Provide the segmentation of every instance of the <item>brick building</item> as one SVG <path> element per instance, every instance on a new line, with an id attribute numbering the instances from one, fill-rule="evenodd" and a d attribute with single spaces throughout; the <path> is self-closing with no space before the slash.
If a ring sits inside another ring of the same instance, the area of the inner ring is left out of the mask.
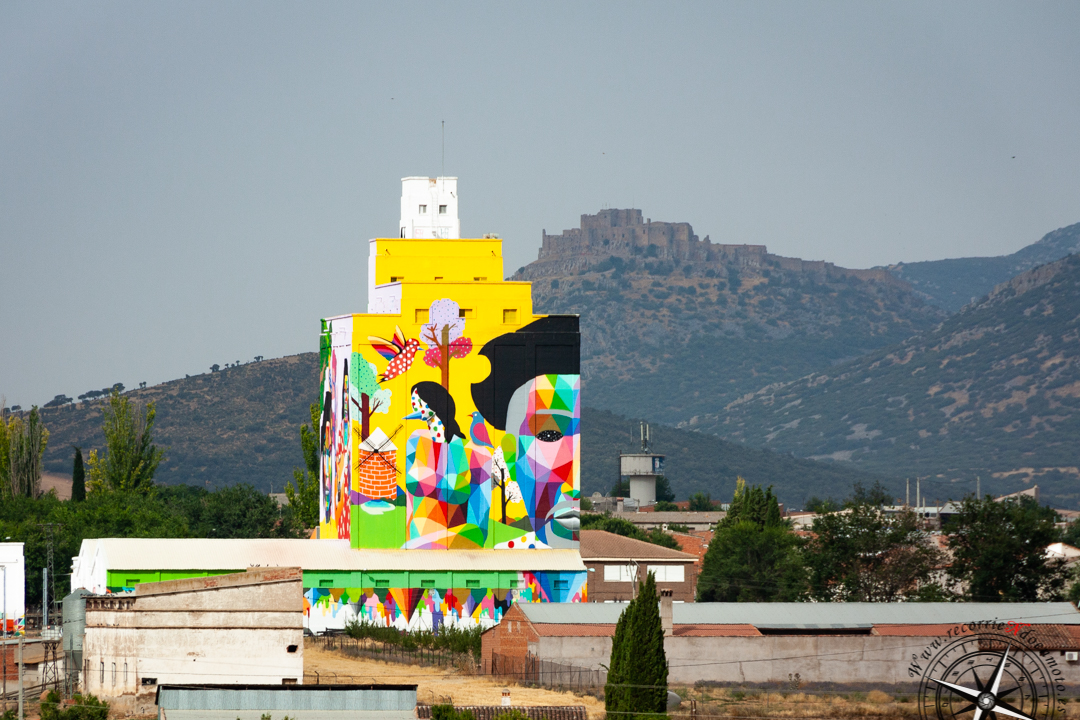
<path id="1" fill-rule="evenodd" d="M 644 579 L 646 572 L 654 572 L 658 588 L 672 591 L 673 599 L 678 602 L 694 602 L 697 574 L 696 557 L 697 556 L 599 530 L 582 530 L 580 544 L 581 559 L 589 570 L 589 602 L 601 602 L 629 601 L 633 595 L 635 579 Z"/>

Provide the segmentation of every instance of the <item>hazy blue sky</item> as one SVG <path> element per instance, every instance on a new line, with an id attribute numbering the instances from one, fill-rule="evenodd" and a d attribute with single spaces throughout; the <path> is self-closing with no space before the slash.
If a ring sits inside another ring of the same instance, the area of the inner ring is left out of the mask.
<path id="1" fill-rule="evenodd" d="M 542 228 L 555 233 L 602 207 L 639 207 L 654 220 L 687 221 L 717 242 L 765 243 L 772 252 L 854 266 L 1014 251 L 1055 228 L 1080 221 L 1080 3 L 490 3 L 36 3 L 0 1 L 0 394 L 23 406 L 120 382 L 133 387 L 206 371 L 211 364 L 316 350 L 320 316 L 364 310 L 366 239 L 396 233 L 401 176 L 440 173 L 440 121 L 446 120 L 446 174 L 459 176 L 463 234 L 498 233 L 504 237 L 507 274 L 535 258 Z"/>

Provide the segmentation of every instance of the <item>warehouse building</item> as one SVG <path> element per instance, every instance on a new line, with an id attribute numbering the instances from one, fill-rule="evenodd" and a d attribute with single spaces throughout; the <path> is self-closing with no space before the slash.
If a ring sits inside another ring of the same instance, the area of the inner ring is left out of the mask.
<path id="1" fill-rule="evenodd" d="M 580 544 L 581 557 L 589 572 L 589 602 L 611 602 L 632 600 L 638 580 L 644 580 L 646 573 L 653 573 L 659 590 L 672 590 L 674 602 L 694 602 L 697 575 L 696 556 L 650 543 L 599 530 L 582 530 Z"/>
<path id="2" fill-rule="evenodd" d="M 692 603 L 661 606 L 661 616 L 671 618 L 665 629 L 665 647 L 671 683 L 787 683 L 797 672 L 803 683 L 866 683 L 895 684 L 911 682 L 910 663 L 938 639 L 970 632 L 972 622 L 1000 621 L 1006 634 L 1028 622 L 1024 632 L 1039 643 L 1065 685 L 1080 686 L 1080 612 L 1070 603 Z M 483 634 L 484 668 L 519 665 L 527 657 L 588 669 L 606 667 L 610 660 L 611 638 L 625 604 L 590 603 L 575 605 L 518 605 L 508 611 L 499 625 Z"/>
<path id="3" fill-rule="evenodd" d="M 139 584 L 134 593 L 85 597 L 82 686 L 85 691 L 108 701 L 118 712 L 142 714 L 153 710 L 156 691 L 159 684 L 298 684 L 303 682 L 303 593 L 299 568 L 253 568 L 249 572 Z"/>

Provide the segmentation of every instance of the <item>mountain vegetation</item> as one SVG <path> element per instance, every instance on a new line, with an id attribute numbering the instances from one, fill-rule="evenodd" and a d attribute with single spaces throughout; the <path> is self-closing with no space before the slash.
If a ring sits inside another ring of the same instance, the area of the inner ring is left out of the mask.
<path id="1" fill-rule="evenodd" d="M 518 270 L 513 279 L 532 281 L 536 312 L 581 314 L 583 404 L 667 424 L 687 423 L 696 430 L 695 420 L 768 383 L 785 381 L 862 355 L 933 327 L 948 316 L 884 270 L 850 270 L 833 265 L 771 255 L 763 246 L 717 245 L 696 238 L 688 224 L 641 222 L 639 211 L 613 210 L 582 218 L 583 227 L 555 236 L 545 235 L 538 261 Z"/>
<path id="2" fill-rule="evenodd" d="M 838 459 L 872 471 L 931 476 L 929 498 L 959 497 L 974 489 L 977 475 L 985 491 L 1016 491 L 1018 483 L 1039 483 L 1043 497 L 1068 508 L 1080 506 L 1080 451 L 1075 442 L 1080 424 L 1080 256 L 1075 255 L 1021 274 L 932 330 L 843 365 L 794 380 L 767 386 L 699 420 L 697 426 L 741 442 L 811 457 Z"/>
<path id="3" fill-rule="evenodd" d="M 310 498 L 317 481 L 317 458 L 313 455 L 315 434 L 312 429 L 311 402 L 318 388 L 318 356 L 314 352 L 242 365 L 127 392 L 123 397 L 139 403 L 154 403 L 153 439 L 166 453 L 155 474 L 157 483 L 196 485 L 213 489 L 244 482 L 265 491 L 282 492 L 290 482 L 295 496 Z M 812 495 L 843 495 L 856 482 L 872 482 L 880 478 L 862 469 L 796 458 L 766 450 L 751 449 L 710 435 L 682 429 L 653 426 L 653 446 L 667 457 L 667 477 L 676 496 L 682 500 L 699 491 L 718 497 L 729 495 L 739 474 L 755 483 L 772 484 L 781 500 L 794 508 Z M 635 449 L 628 433 L 638 423 L 606 411 L 583 408 L 582 493 L 606 492 L 618 478 L 618 454 Z M 107 447 L 102 431 L 103 415 L 111 407 L 109 399 L 96 399 L 41 412 L 52 437 L 43 460 L 46 471 L 67 475 L 72 472 L 73 444 L 87 450 Z M 318 507 L 308 501 L 300 511 L 306 523 Z M 884 477 L 896 493 L 901 491 L 900 481 Z"/>
<path id="4" fill-rule="evenodd" d="M 957 312 L 966 305 L 986 295 L 996 286 L 1017 275 L 1044 264 L 1050 263 L 1080 251 L 1080 223 L 1052 231 L 1038 241 L 1010 255 L 993 257 L 971 257 L 909 263 L 900 263 L 887 267 L 895 276 L 907 282 L 929 302 L 950 312 Z"/>

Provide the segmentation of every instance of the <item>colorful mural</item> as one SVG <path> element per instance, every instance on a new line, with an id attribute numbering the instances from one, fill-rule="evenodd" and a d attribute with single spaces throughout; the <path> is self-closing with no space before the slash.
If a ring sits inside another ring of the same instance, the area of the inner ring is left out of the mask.
<path id="1" fill-rule="evenodd" d="M 577 316 L 533 316 L 529 283 L 502 282 L 502 245 L 498 238 L 421 240 L 412 237 L 371 240 L 369 266 L 369 312 L 324 319 L 321 341 L 322 462 L 320 483 L 323 492 L 318 539 L 348 539 L 352 548 L 421 552 L 486 551 L 482 572 L 461 583 L 438 573 L 413 582 L 408 552 L 401 554 L 401 567 L 371 587 L 340 587 L 370 580 L 331 575 L 306 582 L 310 627 L 339 627 L 355 616 L 399 626 L 436 628 L 442 623 L 496 623 L 511 602 L 571 602 L 586 599 L 586 572 L 554 572 L 552 568 L 581 567 L 579 559 L 563 564 L 538 562 L 534 571 L 521 573 L 520 551 L 571 551 L 578 548 L 580 440 L 580 339 Z"/>
<path id="2" fill-rule="evenodd" d="M 444 624 L 457 625 L 479 624 L 485 628 L 497 624 L 507 609 L 515 602 L 585 602 L 587 598 L 583 573 L 518 573 L 518 588 L 305 588 L 305 610 L 311 630 L 318 632 L 328 628 L 340 628 L 353 619 L 395 627 L 402 630 L 436 630 Z"/>
<path id="3" fill-rule="evenodd" d="M 325 322 L 323 385 L 323 510 L 321 538 L 349 538 L 354 548 L 467 550 L 524 547 L 524 543 L 507 544 L 526 534 L 533 548 L 576 548 L 579 519 L 580 383 L 576 345 L 567 346 L 566 336 L 577 335 L 577 318 L 542 318 L 510 332 L 491 334 L 470 318 L 474 312 L 451 298 L 438 298 L 415 316 L 418 338 L 410 338 L 396 316 L 350 316 Z M 480 352 L 474 352 L 474 339 L 487 336 Z M 390 341 L 379 330 L 394 323 Z M 489 323 L 488 330 L 503 331 L 505 323 Z M 424 364 L 412 362 L 422 349 Z"/>

